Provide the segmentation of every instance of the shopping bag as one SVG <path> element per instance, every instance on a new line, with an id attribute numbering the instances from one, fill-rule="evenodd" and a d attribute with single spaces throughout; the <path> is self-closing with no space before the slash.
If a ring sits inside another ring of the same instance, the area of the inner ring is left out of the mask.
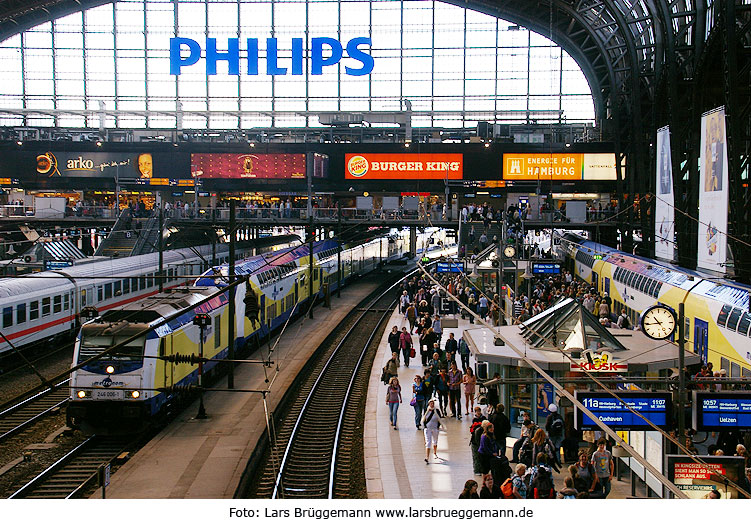
<path id="1" fill-rule="evenodd" d="M 410 348 L 410 350 L 409 354 L 410 358 L 414 358 L 416 356 L 416 352 L 414 348 Z"/>

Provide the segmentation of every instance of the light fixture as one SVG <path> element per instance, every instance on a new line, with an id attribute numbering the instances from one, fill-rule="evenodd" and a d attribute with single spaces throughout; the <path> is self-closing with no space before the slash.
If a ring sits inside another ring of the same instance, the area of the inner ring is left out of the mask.
<path id="1" fill-rule="evenodd" d="M 130 394 L 132 398 L 136 399 L 140 397 L 140 392 L 136 390 L 132 391 L 131 394 Z"/>
<path id="2" fill-rule="evenodd" d="M 410 140 L 406 140 L 404 144 L 405 148 L 409 148 L 411 145 L 411 144 Z"/>
<path id="3" fill-rule="evenodd" d="M 571 144 L 569 143 L 567 143 L 565 144 L 566 148 L 570 148 L 571 146 Z"/>
<path id="4" fill-rule="evenodd" d="M 249 145 L 249 147 L 253 148 L 254 146 L 255 148 L 255 144 L 254 142 L 250 142 Z"/>
<path id="5" fill-rule="evenodd" d="M 18 142 L 17 140 L 17 145 L 20 146 L 24 145 L 23 144 L 23 142 L 19 140 Z"/>
<path id="6" fill-rule="evenodd" d="M 97 147 L 101 147 L 102 146 L 102 142 L 101 141 L 97 141 L 96 144 Z"/>
<path id="7" fill-rule="evenodd" d="M 77 393 L 77 397 L 81 399 L 85 398 L 86 396 L 86 392 L 83 390 L 79 390 Z"/>
<path id="8" fill-rule="evenodd" d="M 491 147 L 490 146 L 490 142 L 485 142 L 484 145 L 487 148 Z"/>
<path id="9" fill-rule="evenodd" d="M 107 366 L 105 371 L 109 374 L 113 374 L 115 370 L 114 366 L 110 365 L 108 366 Z"/>

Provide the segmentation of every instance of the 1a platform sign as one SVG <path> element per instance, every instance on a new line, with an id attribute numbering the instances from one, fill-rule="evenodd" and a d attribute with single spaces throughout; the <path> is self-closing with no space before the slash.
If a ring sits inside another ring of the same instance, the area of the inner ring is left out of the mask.
<path id="1" fill-rule="evenodd" d="M 617 392 L 619 399 L 606 392 L 590 392 L 576 391 L 576 398 L 601 421 L 615 430 L 651 430 L 648 421 L 663 429 L 669 429 L 672 424 L 672 394 L 668 392 L 622 391 Z M 599 430 L 598 425 L 581 410 L 576 407 L 576 428 L 583 430 Z"/>

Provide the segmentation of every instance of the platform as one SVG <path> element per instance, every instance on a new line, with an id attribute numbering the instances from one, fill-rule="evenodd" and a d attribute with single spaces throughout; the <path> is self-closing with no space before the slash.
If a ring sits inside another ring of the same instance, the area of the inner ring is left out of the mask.
<path id="1" fill-rule="evenodd" d="M 113 475 L 106 492 L 107 498 L 200 498 L 219 499 L 232 498 L 252 452 L 265 429 L 264 405 L 259 394 L 245 393 L 212 392 L 205 394 L 204 402 L 209 419 L 195 420 L 199 402 L 192 403 L 170 424 L 141 449 Z M 276 348 L 274 360 L 278 361 L 279 373 L 269 396 L 269 409 L 273 410 L 308 359 L 328 335 L 360 301 L 378 286 L 374 281 L 364 281 L 343 290 L 342 298 L 331 297 L 332 309 L 315 307 L 313 319 L 304 318 L 289 325 Z M 259 364 L 243 364 L 235 369 L 235 389 L 265 389 L 263 367 Z M 215 388 L 226 388 L 226 378 L 216 384 Z M 98 492 L 91 497 L 98 498 L 102 495 Z"/>
<path id="2" fill-rule="evenodd" d="M 424 463 L 425 449 L 423 431 L 415 429 L 414 410 L 409 404 L 411 397 L 411 385 L 416 374 L 422 375 L 423 369 L 418 355 L 410 367 L 400 366 L 398 375 L 402 390 L 403 401 L 398 412 L 398 430 L 393 430 L 389 421 L 389 412 L 385 402 L 385 385 L 380 381 L 381 371 L 391 355 L 387 340 L 388 334 L 393 326 L 406 326 L 408 321 L 396 310 L 390 319 L 381 342 L 381 346 L 370 377 L 364 432 L 365 461 L 368 498 L 405 499 L 454 499 L 458 497 L 467 479 L 475 479 L 481 486 L 481 477 L 473 474 L 472 458 L 469 444 L 471 416 L 462 415 L 462 419 L 445 418 L 446 431 L 439 434 L 437 462 L 432 456 L 429 466 Z M 443 328 L 441 348 L 452 331 L 459 340 L 466 330 L 478 331 L 486 327 L 458 317 L 458 328 Z M 624 480 L 613 480 L 610 499 L 623 499 L 631 496 L 631 484 L 624 475 Z M 519 434 L 519 427 L 512 424 L 512 437 L 507 438 L 507 457 L 511 459 L 511 448 Z M 566 463 L 560 473 L 554 473 L 556 491 L 563 487 L 563 478 L 567 476 Z M 475 359 L 472 354 L 469 361 L 474 369 Z M 413 335 L 413 342 L 419 346 L 417 335 Z"/>

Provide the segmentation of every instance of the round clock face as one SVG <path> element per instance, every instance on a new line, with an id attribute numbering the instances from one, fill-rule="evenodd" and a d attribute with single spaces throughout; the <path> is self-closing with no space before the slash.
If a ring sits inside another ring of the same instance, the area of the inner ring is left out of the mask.
<path id="1" fill-rule="evenodd" d="M 641 325 L 644 334 L 653 339 L 661 340 L 667 338 L 674 333 L 677 323 L 676 317 L 672 310 L 663 306 L 654 306 L 645 311 L 642 317 Z"/>
<path id="2" fill-rule="evenodd" d="M 504 255 L 508 258 L 512 258 L 515 254 L 515 248 L 512 246 L 506 246 L 503 251 Z"/>

